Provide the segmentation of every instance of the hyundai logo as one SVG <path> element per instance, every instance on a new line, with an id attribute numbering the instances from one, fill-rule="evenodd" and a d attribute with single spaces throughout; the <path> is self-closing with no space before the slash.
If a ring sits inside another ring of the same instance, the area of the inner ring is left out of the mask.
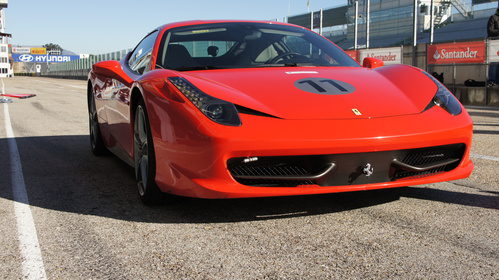
<path id="1" fill-rule="evenodd" d="M 19 60 L 23 62 L 30 62 L 34 60 L 34 57 L 32 55 L 28 54 L 24 54 L 19 56 Z"/>

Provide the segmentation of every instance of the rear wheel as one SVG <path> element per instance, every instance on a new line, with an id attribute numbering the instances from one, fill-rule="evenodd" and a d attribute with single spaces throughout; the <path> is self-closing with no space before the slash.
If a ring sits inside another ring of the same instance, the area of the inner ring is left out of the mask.
<path id="1" fill-rule="evenodd" d="M 98 156 L 103 155 L 107 153 L 107 148 L 106 148 L 101 136 L 98 120 L 98 117 L 94 98 L 93 96 L 89 98 L 89 129 L 91 149 L 93 154 Z"/>
<path id="2" fill-rule="evenodd" d="M 144 204 L 149 205 L 156 204 L 161 201 L 162 196 L 161 192 L 155 183 L 155 155 L 149 123 L 145 107 L 143 102 L 140 100 L 135 111 L 134 124 L 134 151 L 135 173 L 137 181 L 138 193 L 141 200 Z"/>

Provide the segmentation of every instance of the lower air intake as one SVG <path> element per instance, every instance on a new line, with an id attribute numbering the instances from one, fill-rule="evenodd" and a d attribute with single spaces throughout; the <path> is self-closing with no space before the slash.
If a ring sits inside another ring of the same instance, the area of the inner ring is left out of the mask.
<path id="1" fill-rule="evenodd" d="M 406 178 L 429 176 L 450 171 L 457 167 L 461 161 L 466 147 L 464 144 L 455 144 L 451 145 L 438 146 L 414 149 L 360 153 L 319 155 L 280 156 L 258 157 L 246 158 L 240 157 L 231 159 L 227 162 L 229 171 L 235 180 L 242 184 L 252 186 L 287 187 L 303 185 L 335 186 L 389 182 Z"/>

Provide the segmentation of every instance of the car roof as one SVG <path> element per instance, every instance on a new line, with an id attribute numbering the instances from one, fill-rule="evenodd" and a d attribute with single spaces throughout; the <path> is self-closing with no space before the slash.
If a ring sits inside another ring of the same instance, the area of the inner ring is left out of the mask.
<path id="1" fill-rule="evenodd" d="M 185 21 L 169 23 L 158 27 L 157 30 L 162 30 L 177 27 L 196 25 L 206 24 L 219 23 L 243 22 L 250 23 L 254 23 L 275 24 L 293 26 L 297 27 L 304 28 L 304 27 L 286 23 L 273 21 L 268 21 L 248 20 L 193 20 L 189 21 Z"/>

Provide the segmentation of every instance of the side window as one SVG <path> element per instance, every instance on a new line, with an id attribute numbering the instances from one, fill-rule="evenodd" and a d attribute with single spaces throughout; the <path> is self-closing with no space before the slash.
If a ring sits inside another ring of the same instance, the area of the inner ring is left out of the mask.
<path id="1" fill-rule="evenodd" d="M 149 66 L 153 48 L 159 31 L 154 31 L 145 37 L 137 46 L 131 55 L 128 61 L 128 64 L 131 69 L 132 70 L 142 75 Z"/>

